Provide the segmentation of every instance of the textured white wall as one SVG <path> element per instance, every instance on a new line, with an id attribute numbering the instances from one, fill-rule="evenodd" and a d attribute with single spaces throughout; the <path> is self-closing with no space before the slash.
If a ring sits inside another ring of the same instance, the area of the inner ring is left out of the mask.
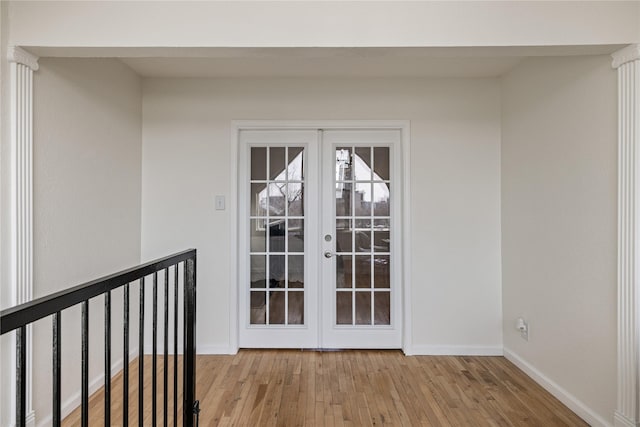
<path id="1" fill-rule="evenodd" d="M 15 24 L 11 30 L 12 43 L 25 46 L 246 46 L 250 47 L 265 46 L 512 46 L 587 45 L 634 43 L 640 41 L 638 2 L 610 1 L 580 2 L 564 1 L 550 2 L 530 1 L 516 2 L 466 1 L 402 2 L 398 1 L 354 2 L 266 2 L 262 1 L 234 2 L 70 2 L 52 1 L 28 2 L 16 1 L 11 4 L 11 17 Z"/>
<path id="2" fill-rule="evenodd" d="M 616 241 L 617 153 L 616 76 L 608 56 L 529 59 L 518 66 L 503 79 L 502 190 L 502 233 L 504 340 L 505 347 L 585 405 L 606 422 L 611 423 L 616 400 Z M 529 342 L 523 341 L 515 329 L 515 318 L 523 315 L 530 323 Z"/>
<path id="3" fill-rule="evenodd" d="M 444 347 L 457 349 L 475 347 L 501 350 L 500 204 L 500 87 L 497 79 L 184 79 L 144 79 L 143 84 L 142 258 L 148 259 L 189 247 L 198 247 L 198 346 L 201 351 L 224 351 L 229 345 L 229 294 L 231 238 L 230 211 L 214 211 L 214 194 L 229 195 L 237 190 L 231 187 L 231 177 L 237 166 L 230 163 L 230 127 L 232 119 L 411 119 L 412 147 L 411 157 L 412 191 L 411 198 L 413 268 L 413 341 L 418 351 L 436 351 Z"/>
<path id="4" fill-rule="evenodd" d="M 34 297 L 39 297 L 138 264 L 140 260 L 141 166 L 141 79 L 121 62 L 111 59 L 44 59 L 40 59 L 40 70 L 34 73 L 34 277 Z M 34 403 L 38 424 L 48 425 L 51 406 L 51 319 L 37 322 L 34 334 Z M 80 310 L 78 306 L 63 313 L 63 392 L 62 405 L 67 407 L 80 392 Z M 90 305 L 90 380 L 97 378 L 103 371 L 103 297 L 97 297 Z M 113 292 L 113 346 L 112 361 L 122 358 L 122 290 Z M 137 307 L 134 298 L 131 306 Z"/>

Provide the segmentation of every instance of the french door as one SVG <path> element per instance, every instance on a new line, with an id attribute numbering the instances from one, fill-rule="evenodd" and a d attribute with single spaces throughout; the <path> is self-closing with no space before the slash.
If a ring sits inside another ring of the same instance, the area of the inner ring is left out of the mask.
<path id="1" fill-rule="evenodd" d="M 401 319 L 399 259 L 400 180 L 397 163 L 400 147 L 400 130 L 330 130 L 311 129 L 307 130 L 240 130 L 239 205 L 239 305 L 240 347 L 267 348 L 401 348 Z"/>

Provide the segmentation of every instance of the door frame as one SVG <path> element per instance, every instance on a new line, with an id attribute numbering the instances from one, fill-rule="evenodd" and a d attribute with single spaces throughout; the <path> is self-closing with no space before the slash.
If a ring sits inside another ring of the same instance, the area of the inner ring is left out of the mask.
<path id="1" fill-rule="evenodd" d="M 238 220 L 239 208 L 238 192 L 241 178 L 239 165 L 240 155 L 240 130 L 364 130 L 399 130 L 401 135 L 400 148 L 400 179 L 402 187 L 402 203 L 400 207 L 400 233 L 402 240 L 399 249 L 401 282 L 397 290 L 402 302 L 402 351 L 408 355 L 413 354 L 412 346 L 411 265 L 411 251 L 410 238 L 411 234 L 410 197 L 411 192 L 410 181 L 410 120 L 233 120 L 230 125 L 230 164 L 232 168 L 230 194 L 229 198 L 230 242 L 229 322 L 229 354 L 236 354 L 239 349 L 240 314 L 239 305 L 238 282 L 240 276 L 239 231 L 240 220 Z"/>

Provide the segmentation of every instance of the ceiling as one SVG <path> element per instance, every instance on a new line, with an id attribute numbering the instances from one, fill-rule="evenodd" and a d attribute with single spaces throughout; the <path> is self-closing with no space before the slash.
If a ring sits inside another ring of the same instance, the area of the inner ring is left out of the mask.
<path id="1" fill-rule="evenodd" d="M 536 56 L 608 55 L 624 46 L 618 45 L 594 45 L 588 46 L 487 47 L 467 47 L 445 48 L 413 47 L 381 48 L 227 48 L 195 47 L 146 48 L 126 47 L 105 48 L 59 47 L 26 47 L 29 51 L 41 57 L 103 57 L 118 58 L 143 77 L 180 77 L 203 78 L 243 77 L 497 77 L 507 72 L 526 57 Z"/>

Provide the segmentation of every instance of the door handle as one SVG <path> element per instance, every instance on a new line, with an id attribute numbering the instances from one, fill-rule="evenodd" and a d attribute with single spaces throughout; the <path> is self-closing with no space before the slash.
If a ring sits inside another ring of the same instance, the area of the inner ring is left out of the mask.
<path id="1" fill-rule="evenodd" d="M 325 251 L 324 253 L 324 257 L 327 258 L 331 258 L 333 255 L 334 254 L 330 251 Z"/>

